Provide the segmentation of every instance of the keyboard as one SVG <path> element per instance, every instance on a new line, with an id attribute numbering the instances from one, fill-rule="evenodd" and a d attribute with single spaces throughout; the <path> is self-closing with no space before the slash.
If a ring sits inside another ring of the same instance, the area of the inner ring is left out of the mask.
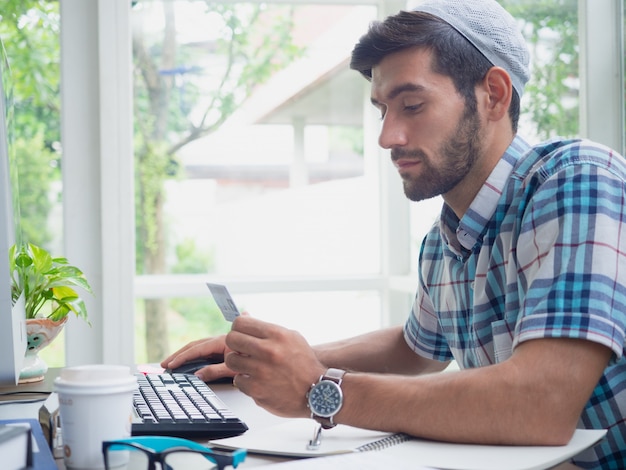
<path id="1" fill-rule="evenodd" d="M 134 413 L 131 429 L 132 435 L 154 435 L 173 436 L 185 438 L 202 438 L 215 439 L 243 434 L 248 428 L 222 401 L 208 385 L 194 375 L 165 373 L 159 374 L 145 374 L 137 373 L 138 388 L 133 395 Z"/>

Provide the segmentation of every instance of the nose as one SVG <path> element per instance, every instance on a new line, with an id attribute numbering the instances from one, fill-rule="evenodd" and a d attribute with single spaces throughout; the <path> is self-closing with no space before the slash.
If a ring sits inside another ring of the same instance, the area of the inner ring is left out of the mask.
<path id="1" fill-rule="evenodd" d="M 387 113 L 383 119 L 378 141 L 381 148 L 385 149 L 389 149 L 400 146 L 408 144 L 407 133 L 403 126 L 391 117 L 390 113 Z"/>

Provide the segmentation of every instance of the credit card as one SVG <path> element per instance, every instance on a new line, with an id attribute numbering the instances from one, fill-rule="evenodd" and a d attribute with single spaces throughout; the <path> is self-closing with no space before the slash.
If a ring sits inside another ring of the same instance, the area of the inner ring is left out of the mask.
<path id="1" fill-rule="evenodd" d="M 226 287 L 222 285 L 207 283 L 207 285 L 218 307 L 226 320 L 230 322 L 234 321 L 234 319 L 240 315 L 240 313 Z"/>

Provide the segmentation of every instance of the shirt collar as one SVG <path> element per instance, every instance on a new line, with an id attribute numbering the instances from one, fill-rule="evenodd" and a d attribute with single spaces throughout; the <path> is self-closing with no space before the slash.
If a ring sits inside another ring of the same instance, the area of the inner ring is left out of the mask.
<path id="1" fill-rule="evenodd" d="M 498 162 L 465 213 L 460 221 L 449 206 L 444 203 L 441 216 L 441 233 L 444 240 L 456 254 L 462 254 L 463 250 L 470 251 L 478 241 L 481 234 L 494 213 L 505 186 L 512 171 L 517 162 L 531 147 L 519 136 L 515 136 L 512 142 Z"/>

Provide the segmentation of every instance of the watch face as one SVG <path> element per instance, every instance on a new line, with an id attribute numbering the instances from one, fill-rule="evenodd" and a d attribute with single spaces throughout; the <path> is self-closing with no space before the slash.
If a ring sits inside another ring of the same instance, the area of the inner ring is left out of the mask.
<path id="1" fill-rule="evenodd" d="M 328 380 L 322 380 L 315 385 L 310 391 L 308 399 L 310 409 L 315 415 L 323 417 L 330 417 L 335 415 L 341 407 L 343 399 L 342 389 L 335 382 Z"/>

